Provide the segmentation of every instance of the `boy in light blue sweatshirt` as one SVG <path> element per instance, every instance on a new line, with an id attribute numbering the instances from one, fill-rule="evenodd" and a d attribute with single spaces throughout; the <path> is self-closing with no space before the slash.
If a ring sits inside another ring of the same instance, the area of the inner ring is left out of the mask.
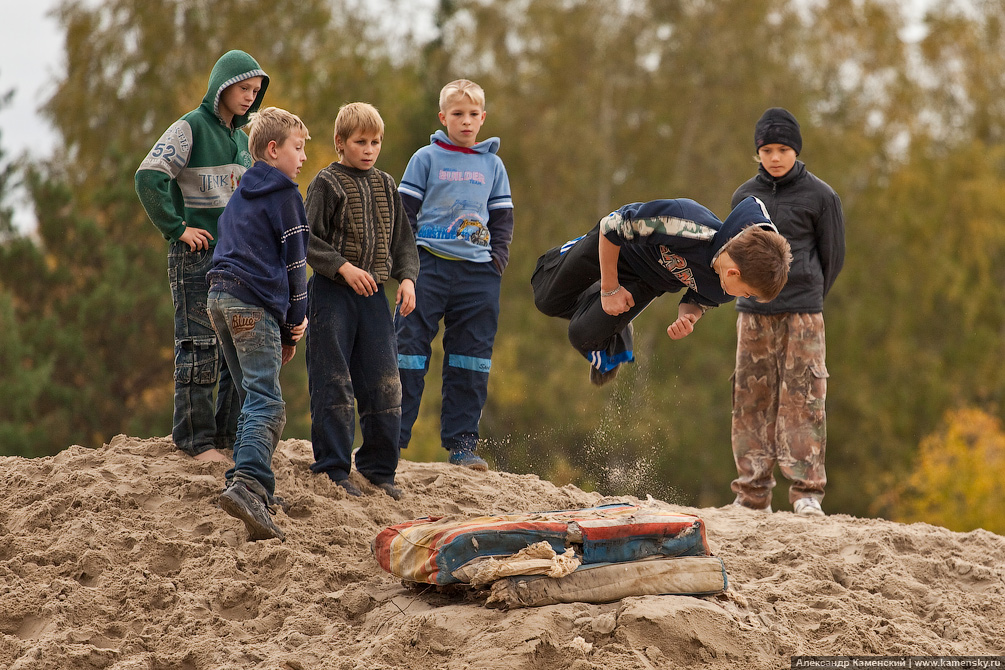
<path id="1" fill-rule="evenodd" d="M 488 379 L 499 314 L 501 277 L 508 261 L 514 223 L 509 181 L 503 162 L 497 155 L 499 138 L 478 142 L 477 135 L 486 117 L 484 92 L 477 84 L 461 78 L 442 87 L 439 102 L 439 121 L 447 128 L 432 135 L 430 145 L 419 149 L 410 160 L 398 188 L 419 248 L 420 269 L 416 287 L 416 309 L 407 316 L 399 312 L 394 319 L 398 341 L 398 363 L 403 393 L 399 448 L 407 448 L 418 412 L 431 353 L 431 344 L 438 331 L 441 318 L 444 322 L 441 427 L 441 444 L 449 453 L 449 463 L 477 470 L 488 470 L 488 463 L 476 453 L 481 413 L 487 398 Z"/>

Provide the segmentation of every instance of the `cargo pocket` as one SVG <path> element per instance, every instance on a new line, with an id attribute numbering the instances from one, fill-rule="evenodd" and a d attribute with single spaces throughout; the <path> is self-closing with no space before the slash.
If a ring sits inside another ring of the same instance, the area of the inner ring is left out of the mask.
<path id="1" fill-rule="evenodd" d="M 824 364 L 814 364 L 809 366 L 810 378 L 810 387 L 808 397 L 813 399 L 813 404 L 819 404 L 821 410 L 826 397 L 827 385 L 827 381 L 829 374 Z"/>
<path id="2" fill-rule="evenodd" d="M 216 337 L 200 337 L 181 340 L 177 340 L 175 346 L 175 382 L 182 384 L 197 384 L 204 385 L 215 384 L 219 377 L 219 350 Z"/>

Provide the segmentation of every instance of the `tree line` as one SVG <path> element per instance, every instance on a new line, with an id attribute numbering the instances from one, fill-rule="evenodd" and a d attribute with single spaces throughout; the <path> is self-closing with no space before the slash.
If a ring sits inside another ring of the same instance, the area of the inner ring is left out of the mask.
<path id="1" fill-rule="evenodd" d="M 826 303 L 829 390 L 828 510 L 908 519 L 905 497 L 890 494 L 912 479 L 933 436 L 948 435 L 960 409 L 1002 418 L 1005 287 L 1005 5 L 935 1 L 915 26 L 898 1 L 643 0 L 610 4 L 581 0 L 439 0 L 425 9 L 431 30 L 412 30 L 415 6 L 400 0 L 374 6 L 348 0 L 261 3 L 248 0 L 109 0 L 62 5 L 56 13 L 65 33 L 65 70 L 44 110 L 61 139 L 54 156 L 0 157 L 0 199 L 21 178 L 33 202 L 38 226 L 30 236 L 14 231 L 6 205 L 0 213 L 0 454 L 45 456 L 73 444 L 97 447 L 118 433 L 159 436 L 170 433 L 172 334 L 164 242 L 147 220 L 132 190 L 132 174 L 161 131 L 202 99 L 211 66 L 222 52 L 237 47 L 254 55 L 272 77 L 266 102 L 298 113 L 312 131 L 301 187 L 335 156 L 330 134 L 338 105 L 360 99 L 376 104 L 388 126 L 378 167 L 399 179 L 409 157 L 437 128 L 437 92 L 449 79 L 468 76 L 486 89 L 488 115 L 481 137 L 499 136 L 513 191 L 516 230 L 503 286 L 502 313 L 483 428 L 486 452 L 498 467 L 616 494 L 651 495 L 700 507 L 727 503 L 734 472 L 729 442 L 730 380 L 735 352 L 735 312 L 730 304 L 710 311 L 686 340 L 672 343 L 664 334 L 678 297 L 664 296 L 636 320 L 638 362 L 603 390 L 588 388 L 586 365 L 568 345 L 563 323 L 535 311 L 528 282 L 539 254 L 588 230 L 600 216 L 629 201 L 691 197 L 725 217 L 733 189 L 754 173 L 753 125 L 765 107 L 784 106 L 801 120 L 806 164 L 841 195 L 847 221 L 848 261 Z M 434 360 L 408 460 L 441 458 L 438 441 L 438 361 Z M 310 437 L 305 360 L 300 356 L 282 372 L 289 418 L 284 437 Z"/>

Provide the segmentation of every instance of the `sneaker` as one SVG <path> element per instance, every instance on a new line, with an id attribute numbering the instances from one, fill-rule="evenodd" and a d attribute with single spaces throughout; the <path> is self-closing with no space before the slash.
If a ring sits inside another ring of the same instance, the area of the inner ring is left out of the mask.
<path id="1" fill-rule="evenodd" d="M 465 448 L 450 449 L 449 463 L 478 471 L 486 471 L 489 469 L 486 461 L 475 454 L 474 450 Z"/>
<path id="2" fill-rule="evenodd" d="M 732 505 L 745 509 L 753 511 L 768 513 L 772 513 L 773 511 L 769 502 L 767 507 L 762 508 L 758 508 L 750 507 L 744 504 L 740 500 L 738 496 L 733 502 Z"/>
<path id="3" fill-rule="evenodd" d="M 404 491 L 392 482 L 383 482 L 385 483 L 373 484 L 379 489 L 383 491 L 394 500 L 401 500 L 404 496 Z"/>
<path id="4" fill-rule="evenodd" d="M 813 497 L 804 497 L 795 501 L 793 505 L 793 511 L 797 514 L 807 516 L 826 516 L 818 500 Z"/>
<path id="5" fill-rule="evenodd" d="M 288 514 L 294 504 L 279 496 L 274 495 L 270 496 L 268 504 L 270 507 L 274 506 L 278 506 L 284 513 Z"/>
<path id="6" fill-rule="evenodd" d="M 606 372 L 601 372 L 595 367 L 591 365 L 589 378 L 592 385 L 600 387 L 614 380 L 618 373 L 620 365 L 617 366 Z"/>
<path id="7" fill-rule="evenodd" d="M 362 491 L 347 478 L 346 479 L 338 480 L 335 483 L 345 491 L 349 496 L 356 497 L 362 497 L 363 495 Z"/>
<path id="8" fill-rule="evenodd" d="M 285 542 L 285 535 L 281 529 L 275 525 L 271 517 L 274 512 L 267 504 L 263 498 L 250 490 L 244 482 L 236 481 L 219 496 L 219 503 L 222 509 L 230 515 L 243 521 L 249 534 L 249 539 L 253 541 L 277 538 Z"/>

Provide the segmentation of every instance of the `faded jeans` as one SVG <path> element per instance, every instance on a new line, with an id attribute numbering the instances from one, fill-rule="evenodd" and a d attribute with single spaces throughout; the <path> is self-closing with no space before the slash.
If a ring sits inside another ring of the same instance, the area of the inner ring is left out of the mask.
<path id="1" fill-rule="evenodd" d="M 262 307 L 246 303 L 224 292 L 212 291 L 209 295 L 209 312 L 220 339 L 221 348 L 233 375 L 242 403 L 234 451 L 234 466 L 225 474 L 228 483 L 234 480 L 243 481 L 255 492 L 272 496 L 275 490 L 275 477 L 271 467 L 272 457 L 286 422 L 286 414 L 279 379 L 282 362 L 282 345 L 279 325 L 275 317 Z"/>

